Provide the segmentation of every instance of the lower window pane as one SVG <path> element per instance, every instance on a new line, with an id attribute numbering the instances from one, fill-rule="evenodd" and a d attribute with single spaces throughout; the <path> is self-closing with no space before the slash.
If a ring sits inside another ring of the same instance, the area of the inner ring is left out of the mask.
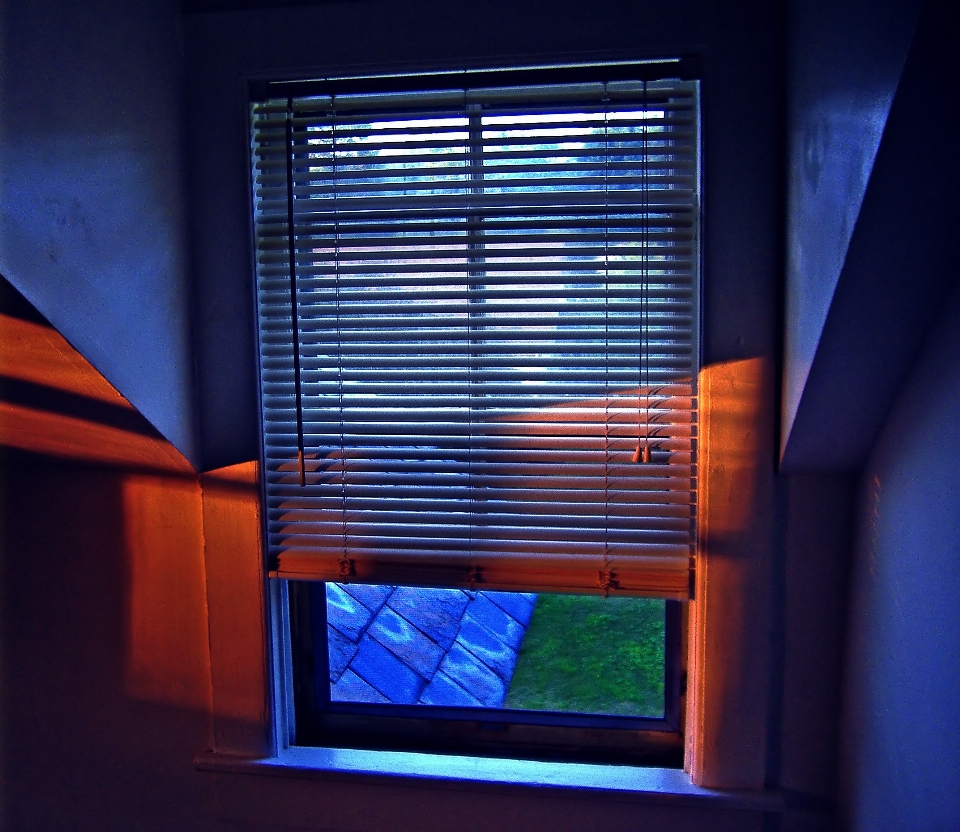
<path id="1" fill-rule="evenodd" d="M 325 591 L 330 702 L 514 709 L 518 710 L 660 718 L 664 716 L 665 601 L 655 599 L 520 593 L 329 583 Z"/>

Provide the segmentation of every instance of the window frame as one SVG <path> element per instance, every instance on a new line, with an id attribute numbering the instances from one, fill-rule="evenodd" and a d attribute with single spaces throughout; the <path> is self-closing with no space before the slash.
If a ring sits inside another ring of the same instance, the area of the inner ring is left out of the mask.
<path id="1" fill-rule="evenodd" d="M 643 765 L 682 768 L 686 630 L 685 602 L 670 600 L 665 601 L 664 717 L 612 717 L 608 716 L 537 711 L 521 712 L 501 708 L 377 705 L 358 703 L 317 703 L 313 695 L 317 682 L 315 673 L 327 670 L 313 666 L 316 648 L 312 641 L 318 629 L 328 626 L 311 618 L 319 603 L 310 597 L 311 591 L 322 592 L 323 582 L 285 581 L 280 603 L 286 604 L 287 628 L 284 647 L 290 663 L 289 680 L 292 702 L 288 702 L 285 722 L 290 726 L 293 746 L 336 747 L 375 750 L 407 750 L 440 753 L 471 753 L 476 755 Z"/>
<path id="2" fill-rule="evenodd" d="M 310 605 L 298 599 L 300 582 L 273 578 L 282 588 L 270 590 L 271 620 L 274 624 L 274 679 L 284 695 L 278 697 L 274 710 L 282 737 L 292 746 L 328 746 L 376 750 L 425 750 L 437 753 L 467 753 L 625 763 L 678 768 L 683 766 L 683 729 L 685 708 L 687 633 L 686 601 L 666 601 L 665 706 L 663 719 L 594 717 L 532 712 L 528 715 L 496 709 L 430 708 L 430 716 L 402 706 L 337 707 L 326 712 L 312 704 L 313 697 L 303 691 L 314 683 L 301 669 L 311 648 L 304 649 L 302 632 L 314 630 L 305 611 Z M 647 81 L 665 77 L 696 78 L 697 62 L 689 58 L 662 61 L 577 64 L 564 66 L 470 72 L 471 85 L 519 85 L 628 79 Z M 392 76 L 370 75 L 318 82 L 251 82 L 250 99 L 273 97 L 281 92 L 303 96 L 319 89 L 325 92 L 397 92 L 433 88 L 417 74 Z M 261 499 L 266 506 L 266 486 L 261 482 Z M 495 741 L 488 740 L 493 732 L 501 734 Z M 446 73 L 429 77 L 443 81 Z M 267 540 L 265 512 L 263 540 Z M 699 335 L 694 335 L 694 346 L 699 346 Z M 698 280 L 701 266 L 693 267 Z"/>
<path id="3" fill-rule="evenodd" d="M 289 688 L 275 660 L 283 648 L 274 638 L 281 626 L 270 598 L 280 587 L 265 579 L 256 462 L 244 462 L 204 473 L 203 497 L 213 716 L 211 751 L 198 757 L 199 769 L 364 782 L 368 775 L 396 777 L 407 783 L 429 779 L 536 786 L 549 782 L 561 789 L 614 791 L 691 807 L 720 795 L 704 788 L 750 790 L 753 797 L 723 796 L 729 808 L 777 810 L 773 802 L 757 796 L 766 781 L 767 716 L 774 704 L 769 678 L 771 643 L 767 636 L 773 596 L 772 571 L 776 549 L 771 529 L 775 507 L 773 459 L 768 448 L 775 431 L 775 340 L 777 244 L 769 229 L 775 212 L 776 165 L 763 155 L 778 139 L 775 109 L 747 110 L 746 100 L 777 92 L 760 52 L 745 51 L 727 27 L 717 24 L 704 35 L 694 22 L 677 33 L 655 17 L 648 43 L 675 41 L 698 53 L 706 63 L 702 92 L 704 155 L 702 168 L 704 225 L 703 267 L 711 288 L 703 303 L 704 357 L 708 365 L 701 372 L 701 418 L 698 588 L 689 608 L 689 687 L 684 774 L 658 769 L 531 764 L 520 767 L 453 757 L 428 758 L 378 752 L 345 754 L 333 749 L 294 754 L 283 715 Z M 221 284 L 236 283 L 237 268 L 252 274 L 247 146 L 242 128 L 250 83 L 297 72 L 321 77 L 337 68 L 317 63 L 314 37 L 296 29 L 283 42 L 225 38 L 204 22 L 190 31 L 194 96 L 190 104 L 192 135 L 190 153 L 199 194 L 195 207 L 202 234 L 196 238 L 204 293 L 220 298 Z M 390 71 L 423 50 L 416 41 L 389 65 L 372 49 L 360 49 L 353 59 L 370 72 Z M 597 54 L 576 40 L 563 58 L 589 60 Z M 230 451 L 213 456 L 221 465 L 249 457 Z M 744 506 L 741 519 L 726 517 L 726 508 L 736 499 Z M 247 246 L 236 252 L 239 230 L 246 234 Z M 522 50 L 506 45 L 494 51 L 508 55 Z M 747 195 L 773 190 L 768 198 L 743 199 Z M 217 341 L 203 342 L 216 354 Z"/>

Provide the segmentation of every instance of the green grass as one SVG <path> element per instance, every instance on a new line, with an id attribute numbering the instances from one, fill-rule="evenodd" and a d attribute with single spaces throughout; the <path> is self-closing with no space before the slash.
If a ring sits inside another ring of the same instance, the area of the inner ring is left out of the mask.
<path id="1" fill-rule="evenodd" d="M 663 714 L 664 658 L 664 604 L 663 600 L 541 594 L 522 645 L 504 707 L 509 708 L 658 717 Z"/>

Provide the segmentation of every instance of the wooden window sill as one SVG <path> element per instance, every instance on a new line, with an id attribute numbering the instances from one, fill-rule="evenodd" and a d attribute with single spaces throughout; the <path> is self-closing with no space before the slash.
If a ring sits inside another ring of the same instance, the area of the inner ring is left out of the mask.
<path id="1" fill-rule="evenodd" d="M 472 786 L 497 789 L 551 789 L 604 794 L 614 798 L 653 804 L 665 804 L 677 807 L 704 807 L 763 812 L 781 812 L 785 809 L 783 795 L 774 791 L 741 791 L 708 789 L 694 785 L 683 770 L 667 768 L 548 762 L 405 752 L 309 747 L 290 747 L 271 757 L 251 758 L 212 752 L 199 755 L 195 767 L 204 771 L 314 779 L 344 778 L 372 781 L 387 779 L 404 780 L 417 785 L 431 784 L 439 788 Z"/>

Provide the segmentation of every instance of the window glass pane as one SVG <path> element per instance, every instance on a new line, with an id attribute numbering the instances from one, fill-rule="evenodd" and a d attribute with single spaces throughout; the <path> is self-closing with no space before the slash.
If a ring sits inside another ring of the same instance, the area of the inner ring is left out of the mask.
<path id="1" fill-rule="evenodd" d="M 665 601 L 654 599 L 526 593 L 327 583 L 326 602 L 331 702 L 494 708 L 661 718 L 664 704 Z"/>

